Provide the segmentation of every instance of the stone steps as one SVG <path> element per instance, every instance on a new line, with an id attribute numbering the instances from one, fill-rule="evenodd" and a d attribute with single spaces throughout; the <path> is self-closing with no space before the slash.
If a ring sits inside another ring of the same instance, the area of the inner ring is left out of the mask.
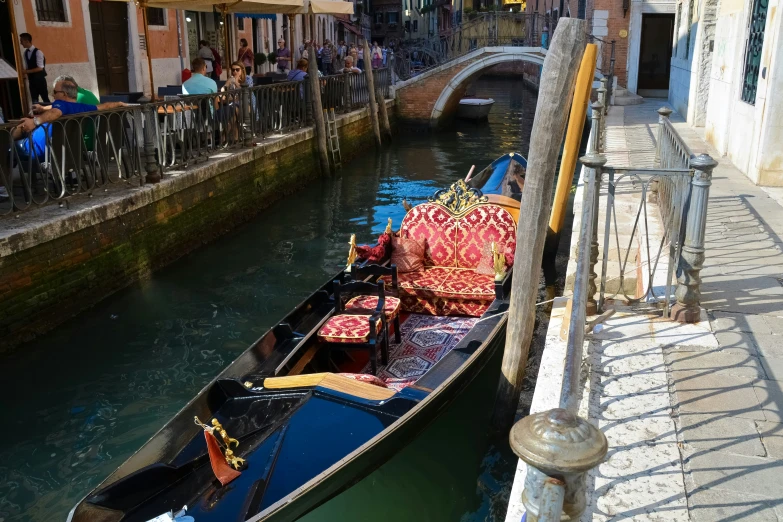
<path id="1" fill-rule="evenodd" d="M 626 89 L 619 86 L 614 92 L 612 105 L 618 106 L 622 106 L 637 105 L 643 103 L 644 98 L 636 94 L 632 93 Z"/>

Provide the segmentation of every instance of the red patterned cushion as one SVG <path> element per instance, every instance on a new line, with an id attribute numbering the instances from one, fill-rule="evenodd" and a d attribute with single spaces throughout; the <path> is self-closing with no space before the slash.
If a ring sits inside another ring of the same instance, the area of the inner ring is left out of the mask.
<path id="1" fill-rule="evenodd" d="M 441 206 L 429 202 L 415 207 L 407 213 L 401 224 L 400 234 L 416 239 L 424 238 L 426 240 L 425 257 L 424 262 L 425 266 L 452 267 L 456 266 L 456 235 L 457 229 L 456 220 Z"/>
<path id="2" fill-rule="evenodd" d="M 330 318 L 322 327 L 318 333 L 318 339 L 324 342 L 343 343 L 368 343 L 370 330 L 369 321 L 370 315 L 337 315 Z M 381 321 L 376 321 L 377 333 L 381 331 L 382 324 Z"/>
<path id="3" fill-rule="evenodd" d="M 343 373 L 339 373 L 338 375 L 355 380 L 366 383 L 385 388 L 387 388 L 386 384 L 383 380 L 376 376 L 369 374 L 361 374 Z"/>
<path id="4" fill-rule="evenodd" d="M 345 309 L 353 312 L 364 311 L 369 314 L 373 314 L 378 304 L 378 296 L 367 296 L 363 295 L 354 297 L 345 304 Z M 392 296 L 385 296 L 384 301 L 384 310 L 388 320 L 394 319 L 398 314 L 400 310 L 400 300 Z"/>
<path id="5" fill-rule="evenodd" d="M 398 282 L 400 293 L 408 295 L 420 295 L 423 297 L 435 295 L 433 293 L 450 274 L 452 268 L 432 267 L 421 271 L 398 274 Z M 391 279 L 389 276 L 382 276 L 388 288 Z"/>
<path id="6" fill-rule="evenodd" d="M 472 209 L 458 221 L 457 232 L 457 243 L 456 253 L 457 267 L 475 269 L 479 265 L 483 246 L 487 243 L 493 241 L 503 246 L 504 250 L 508 247 L 515 248 L 516 234 L 516 225 L 512 216 L 508 211 L 499 206 L 491 204 L 483 204 Z M 513 260 L 513 253 L 510 258 Z"/>
<path id="7" fill-rule="evenodd" d="M 495 298 L 494 283 L 494 275 L 479 274 L 470 269 L 453 269 L 449 276 L 435 291 L 435 296 L 446 298 L 466 299 L 491 300 Z"/>
<path id="8" fill-rule="evenodd" d="M 399 273 L 404 273 L 422 270 L 424 267 L 425 248 L 426 242 L 425 238 L 415 238 L 393 237 L 392 242 L 391 264 L 395 264 Z"/>

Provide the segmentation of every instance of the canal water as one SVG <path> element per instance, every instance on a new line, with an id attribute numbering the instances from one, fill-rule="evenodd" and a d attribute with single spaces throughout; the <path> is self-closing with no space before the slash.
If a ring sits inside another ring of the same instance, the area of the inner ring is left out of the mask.
<path id="1" fill-rule="evenodd" d="M 515 150 L 526 155 L 537 96 L 518 79 L 485 77 L 476 81 L 475 94 L 497 100 L 487 124 L 456 122 L 440 133 L 402 131 L 391 146 L 377 156 L 364 150 L 334 178 L 313 181 L 299 192 L 277 203 L 235 231 L 154 274 L 150 280 L 113 295 L 47 335 L 0 359 L 0 393 L 4 425 L 0 437 L 0 522 L 64 520 L 72 506 L 139 447 L 227 364 L 344 264 L 351 232 L 362 242 L 373 242 L 391 216 L 396 229 L 404 214 L 401 199 L 419 204 L 435 191 L 466 175 L 473 163 L 479 170 L 503 153 Z M 505 447 L 475 446 L 474 454 L 449 456 L 471 465 L 456 465 L 436 483 L 421 483 L 419 487 L 432 488 L 431 498 L 452 498 L 454 503 L 442 510 L 436 505 L 412 505 L 404 520 L 503 520 L 492 516 L 494 497 L 508 487 L 516 462 Z M 456 431 L 471 420 L 455 416 L 443 432 Z M 421 517 L 422 513 L 449 513 L 444 517 Z"/>

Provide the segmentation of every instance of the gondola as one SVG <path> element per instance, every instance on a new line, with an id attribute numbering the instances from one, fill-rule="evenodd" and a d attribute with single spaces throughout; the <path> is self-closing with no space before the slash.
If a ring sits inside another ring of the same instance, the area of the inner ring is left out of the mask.
<path id="1" fill-rule="evenodd" d="M 477 174 L 468 176 L 467 182 L 470 187 L 479 189 L 486 195 L 499 195 L 509 197 L 518 201 L 521 199 L 522 188 L 524 184 L 524 178 L 527 167 L 527 160 L 520 153 L 512 152 L 499 157 Z"/>
<path id="2" fill-rule="evenodd" d="M 499 374 L 498 360 L 505 333 L 516 233 L 516 217 L 478 190 L 459 181 L 409 210 L 395 233 L 390 225 L 374 247 L 358 247 L 352 237 L 347 266 L 289 313 L 225 369 L 133 455 L 71 510 L 67 522 L 230 521 L 294 521 L 335 498 L 351 494 L 351 487 L 395 457 L 478 380 L 488 381 L 487 370 Z M 423 266 L 401 274 L 390 262 L 402 237 L 427 245 Z M 369 286 L 379 291 L 358 297 L 372 300 L 350 314 L 341 289 L 362 288 Z M 387 306 L 399 303 L 396 316 Z M 350 323 L 352 330 L 336 330 Z M 486 239 L 483 250 L 475 245 Z M 486 274 L 487 254 L 491 267 Z M 439 227 L 427 226 L 435 219 Z"/>

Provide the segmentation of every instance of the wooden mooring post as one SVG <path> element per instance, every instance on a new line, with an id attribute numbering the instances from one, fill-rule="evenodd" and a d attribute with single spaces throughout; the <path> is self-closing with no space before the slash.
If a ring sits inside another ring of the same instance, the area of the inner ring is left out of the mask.
<path id="1" fill-rule="evenodd" d="M 312 100 L 312 109 L 314 121 L 314 128 L 318 149 L 320 166 L 322 174 L 330 175 L 331 171 L 328 154 L 327 139 L 327 134 L 322 105 L 320 80 L 316 60 L 308 60 L 308 78 Z M 312 42 L 308 46 L 308 57 L 314 57 L 317 55 Z"/>
<path id="2" fill-rule="evenodd" d="M 388 141 L 391 141 L 392 135 L 385 98 L 383 94 L 383 87 L 378 87 L 376 90 L 376 99 L 379 109 L 381 126 L 383 134 Z"/>
<path id="3" fill-rule="evenodd" d="M 376 145 L 379 149 L 382 145 L 379 122 L 378 117 L 378 108 L 375 97 L 375 92 L 373 72 L 371 61 L 369 58 L 371 56 L 369 47 L 366 38 L 364 42 L 365 72 L 368 91 L 369 105 L 369 109 Z"/>
<path id="4" fill-rule="evenodd" d="M 555 171 L 568 116 L 565 106 L 569 106 L 574 90 L 577 73 L 585 47 L 587 21 L 561 17 L 543 64 L 536 110 L 530 143 L 526 181 L 520 205 L 522 209 L 517 229 L 516 248 L 505 348 L 492 423 L 495 432 L 507 432 L 514 420 L 535 322 L 536 299 L 540 280 L 541 264 L 554 186 Z"/>

